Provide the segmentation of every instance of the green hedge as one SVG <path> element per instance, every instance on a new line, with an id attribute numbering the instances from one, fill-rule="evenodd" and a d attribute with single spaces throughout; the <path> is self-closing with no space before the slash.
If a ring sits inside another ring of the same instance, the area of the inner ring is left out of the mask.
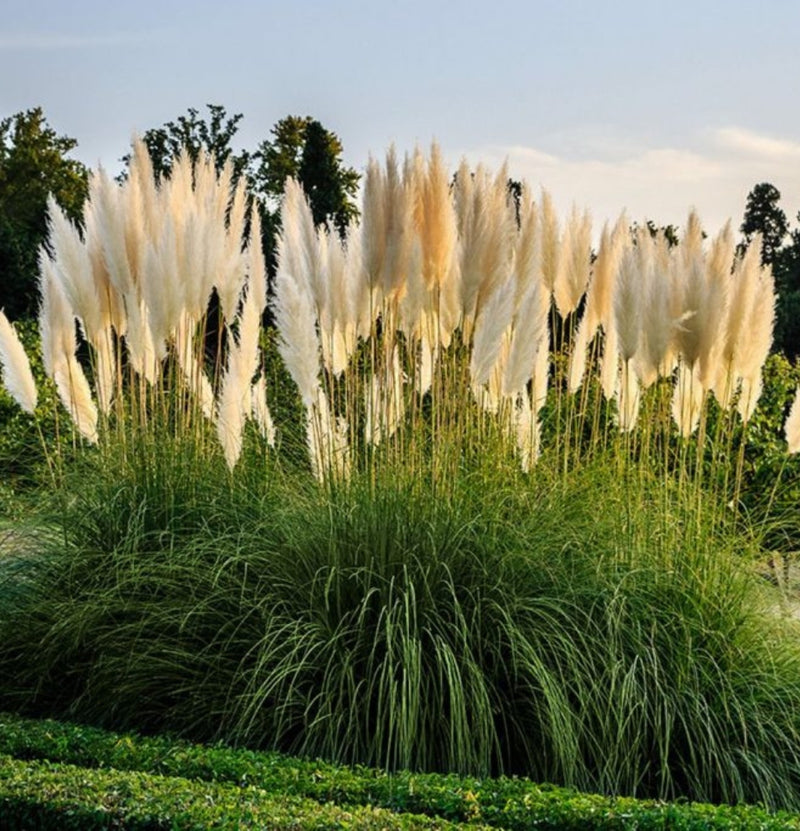
<path id="1" fill-rule="evenodd" d="M 450 829 L 459 827 L 448 822 L 427 817 L 393 813 L 384 809 L 367 806 L 344 808 L 284 794 L 270 794 L 258 787 L 194 781 L 133 771 L 90 769 L 44 761 L 30 762 L 0 756 L 0 826 L 4 829 L 52 829 L 56 831 L 88 831 L 92 829 L 121 828 L 139 831 L 162 829 L 252 828 L 271 829 Z"/>
<path id="2" fill-rule="evenodd" d="M 124 819 L 124 828 L 207 827 L 209 823 L 243 822 L 246 817 L 270 827 L 326 828 L 331 827 L 446 828 L 447 821 L 481 823 L 507 829 L 589 829 L 594 828 L 683 829 L 800 829 L 800 816 L 784 813 L 773 814 L 754 806 L 721 806 L 656 802 L 582 794 L 569 789 L 535 785 L 527 780 L 502 778 L 481 780 L 445 775 L 403 773 L 391 775 L 365 768 L 347 768 L 280 755 L 190 744 L 165 738 L 115 734 L 100 729 L 0 714 L 0 753 L 7 754 L 0 775 L 0 806 L 5 814 L 30 822 L 30 816 L 63 819 L 66 810 L 81 818 L 76 825 L 56 827 L 107 827 L 97 822 Z M 426 814 L 429 819 L 388 810 Z M 175 825 L 157 825 L 169 816 Z M 2 827 L 23 828 L 34 826 L 19 824 Z"/>

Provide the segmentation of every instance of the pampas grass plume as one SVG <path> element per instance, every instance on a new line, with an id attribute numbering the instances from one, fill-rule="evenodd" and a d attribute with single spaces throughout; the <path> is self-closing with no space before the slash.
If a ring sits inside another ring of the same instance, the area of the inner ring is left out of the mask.
<path id="1" fill-rule="evenodd" d="M 788 445 L 787 452 L 792 456 L 800 451 L 800 387 L 798 387 L 795 394 L 789 413 L 784 426 L 784 434 Z"/>
<path id="2" fill-rule="evenodd" d="M 0 368 L 6 390 L 25 412 L 33 414 L 37 404 L 37 391 L 29 360 L 15 329 L 8 320 L 3 311 L 0 309 Z"/>

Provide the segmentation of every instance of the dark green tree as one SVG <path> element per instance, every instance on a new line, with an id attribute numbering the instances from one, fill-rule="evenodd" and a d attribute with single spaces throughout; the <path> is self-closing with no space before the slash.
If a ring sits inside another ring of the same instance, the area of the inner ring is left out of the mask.
<path id="1" fill-rule="evenodd" d="M 789 224 L 785 213 L 779 204 L 781 192 L 771 183 L 759 183 L 748 194 L 741 230 L 745 239 L 745 244 L 749 243 L 759 231 L 762 235 L 761 263 L 771 266 L 778 295 L 774 335 L 774 349 L 793 359 L 800 355 L 800 229 L 795 229 L 790 233 Z"/>
<path id="2" fill-rule="evenodd" d="M 743 220 L 740 229 L 748 245 L 757 232 L 762 234 L 762 249 L 761 256 L 762 264 L 772 264 L 788 231 L 788 223 L 785 213 L 778 205 L 781 195 L 776 187 L 769 183 L 759 183 L 748 194 Z"/>
<path id="3" fill-rule="evenodd" d="M 51 192 L 70 218 L 79 221 L 87 193 L 88 171 L 79 161 L 67 158 L 67 154 L 78 145 L 75 139 L 59 135 L 48 124 L 40 107 L 13 115 L 0 121 L 0 306 L 10 318 L 21 318 L 35 313 L 37 302 L 38 251 L 46 236 L 46 202 Z"/>
<path id="4" fill-rule="evenodd" d="M 196 161 L 202 151 L 212 154 L 218 171 L 222 169 L 229 158 L 233 161 L 234 179 L 249 172 L 250 157 L 246 151 L 234 152 L 232 143 L 243 115 L 239 114 L 228 116 L 224 106 L 208 104 L 208 120 L 201 117 L 197 109 L 189 108 L 186 113 L 160 127 L 147 130 L 142 136 L 151 158 L 156 176 L 169 176 L 175 157 L 185 148 L 193 161 Z M 121 158 L 127 168 L 131 160 L 131 153 Z M 125 178 L 124 171 L 119 178 Z"/>
<path id="5" fill-rule="evenodd" d="M 283 191 L 286 179 L 292 176 L 299 181 L 308 196 L 315 222 L 319 224 L 327 224 L 343 233 L 349 222 L 358 216 L 355 200 L 359 178 L 357 171 L 343 164 L 342 156 L 343 148 L 338 136 L 310 117 L 288 116 L 277 123 L 271 132 L 273 138 L 263 141 L 254 155 L 257 165 L 253 170 L 254 185 L 259 196 L 268 204 L 275 206 Z"/>

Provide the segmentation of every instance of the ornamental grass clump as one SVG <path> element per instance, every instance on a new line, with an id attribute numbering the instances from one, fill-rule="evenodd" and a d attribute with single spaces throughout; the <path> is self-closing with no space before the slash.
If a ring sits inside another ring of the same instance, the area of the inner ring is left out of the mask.
<path id="1" fill-rule="evenodd" d="M 745 449 L 774 318 L 774 284 L 754 245 L 738 254 L 728 228 L 707 242 L 694 212 L 676 246 L 664 234 L 632 229 L 623 214 L 593 249 L 589 215 L 577 209 L 560 221 L 550 196 L 522 185 L 516 203 L 507 192 L 507 174 L 462 166 L 452 178 L 439 149 L 368 163 L 361 220 L 341 236 L 317 225 L 301 185 L 288 180 L 281 209 L 270 331 L 260 328 L 267 295 L 258 213 L 229 167 L 181 154 L 168 178 L 156 179 L 143 144 L 136 142 L 129 177 L 117 185 L 101 171 L 93 177 L 81 231 L 50 202 L 50 244 L 41 254 L 42 357 L 84 450 L 73 463 L 54 466 L 60 516 L 42 557 L 19 567 L 26 578 L 0 597 L 0 699 L 10 705 L 91 720 L 399 768 L 518 773 L 602 792 L 796 805 L 800 779 L 800 657 L 792 624 L 764 611 L 769 602 L 745 562 L 758 556 L 759 532 L 738 505 L 746 483 Z M 0 325 L 0 349 L 7 386 L 35 413 L 34 401 L 12 335 Z M 790 452 L 798 449 L 796 404 L 785 429 Z"/>

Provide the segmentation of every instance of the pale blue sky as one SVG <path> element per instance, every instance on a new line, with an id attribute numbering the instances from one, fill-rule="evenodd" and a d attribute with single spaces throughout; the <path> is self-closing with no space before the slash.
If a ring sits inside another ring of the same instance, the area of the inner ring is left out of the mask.
<path id="1" fill-rule="evenodd" d="M 549 188 L 562 211 L 574 201 L 593 210 L 597 223 L 627 207 L 631 217 L 681 224 L 690 205 L 696 205 L 710 231 L 731 215 L 738 226 L 747 192 L 757 181 L 770 180 L 784 193 L 783 206 L 793 218 L 800 208 L 800 2 L 796 0 L 727 1 L 677 0 L 668 3 L 498 0 L 491 2 L 390 2 L 355 0 L 336 2 L 187 2 L 142 0 L 135 4 L 95 0 L 0 0 L 0 116 L 41 104 L 52 126 L 79 139 L 78 157 L 92 166 L 99 161 L 115 171 L 133 130 L 142 131 L 212 102 L 244 115 L 239 142 L 253 148 L 285 114 L 313 115 L 341 136 L 347 162 L 362 169 L 370 152 L 381 155 L 391 141 L 403 152 L 437 137 L 453 166 L 462 155 L 497 166 L 507 157 L 512 175 Z"/>

